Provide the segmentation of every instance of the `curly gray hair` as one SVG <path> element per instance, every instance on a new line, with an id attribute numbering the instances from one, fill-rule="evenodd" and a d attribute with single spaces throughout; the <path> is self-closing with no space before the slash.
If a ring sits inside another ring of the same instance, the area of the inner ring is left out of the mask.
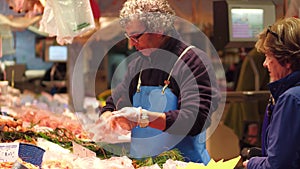
<path id="1" fill-rule="evenodd" d="M 300 19 L 292 17 L 286 18 L 279 20 L 272 25 L 268 28 L 266 28 L 259 34 L 259 38 L 255 45 L 258 51 L 265 53 L 267 52 L 271 52 L 279 62 L 282 65 L 286 65 L 284 64 L 289 63 L 292 65 L 291 68 L 293 71 L 300 70 Z"/>
<path id="2" fill-rule="evenodd" d="M 123 7 L 120 12 L 120 23 L 122 27 L 125 27 L 128 23 L 129 22 L 134 19 L 137 19 L 144 23 L 148 30 L 154 32 L 161 30 L 167 31 L 172 29 L 173 27 L 174 18 L 175 12 L 170 6 L 167 0 L 127 0 L 123 5 Z"/>

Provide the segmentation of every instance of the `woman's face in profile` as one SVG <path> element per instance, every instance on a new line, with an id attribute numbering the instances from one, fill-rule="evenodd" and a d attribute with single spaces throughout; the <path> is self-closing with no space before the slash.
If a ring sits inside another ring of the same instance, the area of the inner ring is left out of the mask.
<path id="1" fill-rule="evenodd" d="M 266 56 L 263 65 L 265 67 L 268 69 L 271 81 L 276 81 L 286 76 L 291 73 L 290 65 L 288 64 L 282 66 L 272 53 L 268 52 L 264 55 Z"/>

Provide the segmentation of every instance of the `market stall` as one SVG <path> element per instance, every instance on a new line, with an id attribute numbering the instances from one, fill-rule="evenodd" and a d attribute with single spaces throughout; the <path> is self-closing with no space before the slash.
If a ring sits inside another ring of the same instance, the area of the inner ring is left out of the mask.
<path id="1" fill-rule="evenodd" d="M 95 99 L 97 94 L 107 89 L 107 61 L 103 54 L 103 62 L 99 63 L 99 53 L 105 53 L 113 43 L 120 39 L 121 30 L 113 25 L 118 22 L 115 17 L 103 17 L 98 20 L 92 17 L 92 12 L 86 0 L 83 6 L 79 1 L 72 6 L 82 12 L 74 14 L 74 10 L 65 6 L 61 6 L 53 1 L 48 7 L 45 1 L 30 1 L 34 3 L 35 8 L 29 8 L 24 18 L 33 17 L 29 21 L 16 26 L 16 18 L 13 23 L 5 17 L 5 22 L 14 28 L 27 29 L 42 36 L 54 36 L 60 45 L 68 46 L 68 55 L 66 61 L 69 66 L 67 79 L 62 81 L 64 86 L 68 86 L 70 93 L 50 95 L 44 92 L 38 94 L 25 91 L 21 92 L 12 85 L 14 78 L 7 83 L 1 88 L 0 101 L 1 109 L 0 128 L 1 132 L 0 137 L 0 164 L 5 168 L 24 165 L 28 168 L 74 168 L 79 169 L 92 168 L 135 169 L 133 168 L 148 169 L 199 168 L 234 168 L 240 160 L 239 154 L 226 160 L 219 159 L 210 161 L 206 166 L 201 163 L 184 162 L 184 158 L 180 151 L 173 149 L 162 153 L 156 156 L 139 159 L 132 158 L 127 150 L 130 142 L 130 132 L 119 129 L 111 129 L 109 123 L 100 123 L 96 109 L 100 104 Z M 185 38 L 191 39 L 195 35 L 199 36 L 195 30 L 190 30 L 179 23 L 176 28 L 182 30 Z M 88 40 L 97 30 L 97 21 L 101 23 L 101 30 L 93 35 L 94 44 L 90 46 L 86 44 Z M 9 1 L 13 10 L 18 12 L 24 9 L 13 1 Z M 41 82 L 48 87 L 56 86 L 58 81 L 53 80 Z M 28 26 L 36 22 L 41 18 L 39 28 Z M 202 47 L 212 53 L 207 42 Z M 70 27 L 74 22 L 77 26 L 75 30 Z M 199 16 L 189 19 L 199 21 Z M 196 1 L 192 4 L 199 5 Z M 196 13 L 194 7 L 192 13 Z M 76 81 L 73 80 L 76 75 Z M 25 3 L 29 1 L 21 1 Z"/>
<path id="2" fill-rule="evenodd" d="M 189 168 L 197 167 L 210 168 L 214 166 L 222 167 L 227 166 L 233 168 L 239 161 L 240 157 L 230 160 L 216 162 L 212 160 L 210 165 L 205 166 L 199 163 L 186 163 L 178 150 L 172 150 L 164 152 L 158 156 L 139 159 L 130 158 L 129 153 L 119 148 L 120 155 L 116 155 L 110 151 L 118 141 L 118 143 L 130 141 L 125 138 L 127 134 L 119 130 L 110 130 L 108 126 L 100 125 L 94 126 L 95 122 L 93 119 L 96 115 L 94 111 L 87 114 L 70 112 L 64 96 L 51 96 L 45 93 L 39 96 L 30 94 L 23 94 L 16 92 L 19 90 L 8 87 L 8 93 L 4 95 L 2 89 L 1 96 L 1 107 L 0 124 L 1 128 L 0 141 L 0 150 L 1 148 L 0 160 L 1 166 L 8 169 L 14 165 L 25 165 L 29 168 L 42 168 L 46 169 L 59 168 L 115 168 L 119 169 L 140 168 L 156 169 L 160 168 L 169 169 L 176 167 Z M 91 136 L 93 129 L 86 130 L 88 123 L 91 128 L 98 128 L 104 135 L 98 135 L 97 138 Z"/>

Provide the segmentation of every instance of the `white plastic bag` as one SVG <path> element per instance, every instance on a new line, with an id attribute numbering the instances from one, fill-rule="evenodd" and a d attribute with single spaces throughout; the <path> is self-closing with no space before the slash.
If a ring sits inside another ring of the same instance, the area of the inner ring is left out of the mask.
<path id="1" fill-rule="evenodd" d="M 111 121 L 114 117 L 112 116 L 107 119 L 105 119 L 99 118 L 95 123 L 87 125 L 84 127 L 91 136 L 93 141 L 97 142 L 114 143 L 119 143 L 130 142 L 130 140 L 131 132 L 123 129 L 118 125 L 117 125 L 115 129 L 112 129 L 111 126 Z"/>
<path id="2" fill-rule="evenodd" d="M 47 0 L 46 5 L 44 11 L 43 17 L 40 24 L 40 30 L 48 33 L 53 36 L 57 36 L 57 42 L 62 45 L 63 44 L 72 43 L 74 37 L 81 35 L 95 28 L 95 24 L 92 11 L 89 0 L 75 0 L 77 1 L 69 0 Z"/>

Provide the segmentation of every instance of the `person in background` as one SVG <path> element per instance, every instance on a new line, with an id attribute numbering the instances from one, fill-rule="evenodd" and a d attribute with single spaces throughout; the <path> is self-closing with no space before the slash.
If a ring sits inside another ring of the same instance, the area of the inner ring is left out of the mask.
<path id="1" fill-rule="evenodd" d="M 60 81 L 64 81 L 66 80 L 67 72 L 67 67 L 66 63 L 54 63 L 46 72 L 41 82 L 41 86 L 46 87 L 48 87 L 42 82 L 49 82 Z M 53 86 L 51 86 L 51 88 L 49 92 L 52 96 L 53 95 L 57 93 L 65 93 L 67 92 L 67 88 L 65 84 L 63 83 L 56 83 L 58 84 L 53 84 Z"/>
<path id="2" fill-rule="evenodd" d="M 175 13 L 166 0 L 127 0 L 124 4 L 120 12 L 120 23 L 125 31 L 125 35 L 128 39 L 130 44 L 138 51 L 132 54 L 135 58 L 129 63 L 128 71 L 123 81 L 113 89 L 112 96 L 106 100 L 106 104 L 101 110 L 101 114 L 100 119 L 109 119 L 109 117 L 114 117 L 110 123 L 112 127 L 118 125 L 127 130 L 131 130 L 131 141 L 130 154 L 132 157 L 139 158 L 158 155 L 164 151 L 175 148 L 179 149 L 185 158 L 185 160 L 207 164 L 210 160 L 210 156 L 206 149 L 206 137 L 205 130 L 210 124 L 210 120 L 211 113 L 217 109 L 220 96 L 218 85 L 216 83 L 216 77 L 209 59 L 206 53 L 201 50 L 182 41 L 173 24 Z"/>
<path id="3" fill-rule="evenodd" d="M 255 46 L 261 52 L 265 54 L 265 60 L 263 64 L 268 70 L 270 75 L 270 82 L 268 86 L 272 96 L 269 104 L 267 110 L 268 123 L 263 135 L 263 143 L 262 147 L 264 152 L 262 157 L 253 157 L 243 163 L 247 169 L 287 169 L 285 168 L 296 169 L 300 168 L 300 147 L 299 143 L 300 139 L 300 60 L 300 20 L 292 17 L 279 20 L 259 34 L 259 38 Z"/>
<path id="4" fill-rule="evenodd" d="M 235 90 L 237 86 L 237 84 L 241 69 L 243 62 L 246 57 L 247 53 L 246 54 L 246 49 L 244 48 L 239 48 L 239 58 L 238 62 L 234 63 L 231 65 L 230 66 L 226 72 L 226 78 L 227 82 L 233 82 L 233 87 L 229 90 Z"/>
<path id="5" fill-rule="evenodd" d="M 224 124 L 234 130 L 235 134 L 240 138 L 240 144 L 241 150 L 246 147 L 251 147 L 260 145 L 259 129 L 265 110 L 267 104 L 267 100 L 266 100 L 260 96 L 257 100 L 234 102 L 230 102 L 227 113 L 224 118 Z M 255 70 L 253 69 L 252 64 L 256 66 L 257 74 L 259 74 L 259 91 L 264 91 L 268 90 L 267 85 L 269 82 L 269 74 L 267 70 L 263 66 L 264 59 L 263 54 L 258 52 L 256 48 L 252 48 L 247 54 L 242 64 L 239 77 L 238 76 L 237 85 L 235 91 L 253 91 L 257 90 L 255 82 Z M 251 132 L 250 128 L 247 128 L 248 124 L 257 124 L 255 131 L 258 133 L 255 134 L 250 134 Z M 248 140 L 251 139 L 252 141 Z"/>

